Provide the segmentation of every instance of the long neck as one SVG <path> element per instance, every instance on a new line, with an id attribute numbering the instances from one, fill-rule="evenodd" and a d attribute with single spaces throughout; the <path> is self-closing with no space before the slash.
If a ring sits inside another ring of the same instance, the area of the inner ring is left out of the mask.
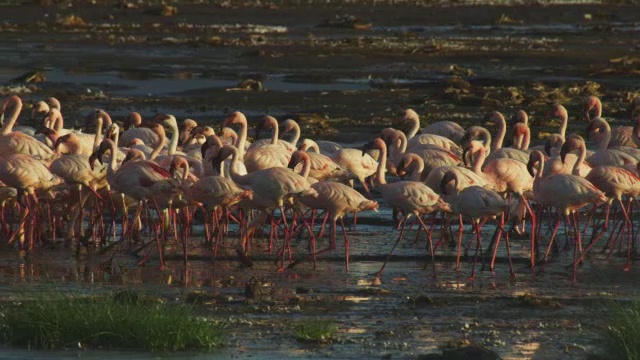
<path id="1" fill-rule="evenodd" d="M 99 142 L 100 144 L 102 134 L 103 120 L 101 115 L 98 115 L 96 121 L 96 133 L 94 137 L 93 150 L 95 151 L 99 146 Z"/>
<path id="2" fill-rule="evenodd" d="M 243 184 L 244 182 L 245 176 L 240 174 L 237 172 L 237 168 L 239 165 L 239 161 L 238 157 L 240 156 L 240 150 L 237 148 L 233 147 L 232 155 L 232 163 L 229 169 L 229 173 L 233 181 L 237 182 L 239 184 Z M 246 132 L 246 127 L 245 130 Z"/>
<path id="3" fill-rule="evenodd" d="M 491 148 L 492 151 L 502 148 L 503 143 L 505 135 L 506 135 L 506 122 L 504 117 L 501 113 L 497 113 L 494 117 L 495 121 L 497 122 L 498 128 L 498 133 L 497 133 Z"/>
<path id="4" fill-rule="evenodd" d="M 247 130 L 248 132 L 247 125 L 248 127 L 246 120 L 240 122 L 240 130 L 239 139 L 237 144 L 238 156 L 239 158 L 244 159 L 245 149 L 246 140 L 247 136 Z"/>
<path id="5" fill-rule="evenodd" d="M 413 138 L 418 132 L 420 127 L 420 121 L 418 116 L 414 116 L 416 117 L 411 117 L 407 118 L 409 119 L 411 123 L 411 127 L 406 136 L 409 139 Z"/>
<path id="6" fill-rule="evenodd" d="M 174 155 L 176 152 L 179 139 L 180 135 L 177 125 L 171 124 L 171 130 L 172 132 L 169 145 L 168 151 L 168 155 Z M 164 138 L 162 142 L 163 144 L 164 142 Z"/>
<path id="7" fill-rule="evenodd" d="M 530 144 L 530 130 L 527 126 L 524 131 L 524 138 L 520 148 L 522 150 L 528 150 L 528 148 Z"/>
<path id="8" fill-rule="evenodd" d="M 611 138 L 611 129 L 607 121 L 602 121 L 602 126 L 601 124 L 600 129 L 604 131 L 602 132 L 603 138 L 599 145 L 599 150 L 602 151 L 606 150 L 609 146 L 609 145 Z"/>
<path id="9" fill-rule="evenodd" d="M 566 137 L 566 131 L 568 124 L 568 114 L 566 110 L 563 106 L 563 109 L 561 115 L 561 123 L 560 130 L 559 134 L 564 138 Z"/>
<path id="10" fill-rule="evenodd" d="M 483 173 L 482 171 L 482 167 L 486 159 L 486 152 L 484 148 L 479 148 L 476 152 L 477 154 L 474 159 L 473 170 L 476 174 L 482 175 Z"/>
<path id="11" fill-rule="evenodd" d="M 538 160 L 538 170 L 534 179 L 534 181 L 538 181 L 542 179 L 543 178 L 544 168 L 544 160 L 542 157 L 539 162 Z"/>
<path id="12" fill-rule="evenodd" d="M 397 131 L 400 142 L 400 147 L 399 149 L 400 153 L 405 153 L 407 149 L 408 141 L 407 136 L 401 131 Z"/>
<path id="13" fill-rule="evenodd" d="M 414 156 L 416 157 L 412 157 L 412 161 L 411 165 L 407 171 L 411 174 L 410 178 L 414 181 L 419 181 L 421 180 L 421 176 L 424 170 L 424 163 L 423 159 L 419 156 Z"/>
<path id="14" fill-rule="evenodd" d="M 378 183 L 383 185 L 386 184 L 386 180 L 384 174 L 385 169 L 386 171 L 387 154 L 387 150 L 386 146 L 383 145 L 379 150 L 380 152 L 380 156 L 377 170 L 376 175 L 376 179 Z"/>
<path id="15" fill-rule="evenodd" d="M 4 124 L 0 130 L 0 131 L 2 135 L 6 135 L 12 132 L 13 127 L 17 121 L 17 120 L 22 108 L 22 102 L 20 101 L 16 101 L 13 108 L 8 121 Z"/>
<path id="16" fill-rule="evenodd" d="M 63 128 L 63 118 L 60 112 L 56 112 L 56 115 L 52 121 L 51 128 L 56 132 L 60 132 Z"/>
<path id="17" fill-rule="evenodd" d="M 305 156 L 302 160 L 303 164 L 302 169 L 300 175 L 305 179 L 307 179 L 309 175 L 311 166 L 309 156 Z"/>
<path id="18" fill-rule="evenodd" d="M 158 132 L 158 141 L 154 149 L 150 155 L 148 160 L 155 160 L 162 150 L 163 149 L 166 136 L 163 130 Z"/>
<path id="19" fill-rule="evenodd" d="M 110 160 L 109 164 L 108 171 L 111 175 L 115 173 L 117 164 L 116 153 L 116 143 L 112 141 L 108 141 L 111 157 L 110 155 Z"/>
<path id="20" fill-rule="evenodd" d="M 301 131 L 300 126 L 296 123 L 298 122 L 293 122 L 293 128 L 294 134 L 292 139 L 290 140 L 291 144 L 295 147 L 301 136 Z"/>
<path id="21" fill-rule="evenodd" d="M 273 133 L 272 137 L 271 142 L 272 145 L 276 145 L 278 143 L 279 129 L 277 122 L 273 127 Z"/>
<path id="22" fill-rule="evenodd" d="M 580 170 L 583 163 L 586 157 L 586 145 L 582 141 L 579 148 L 579 153 L 577 161 L 576 161 L 572 170 L 572 174 L 575 175 L 580 176 Z"/>
<path id="23" fill-rule="evenodd" d="M 601 117 L 602 115 L 602 104 L 599 98 L 597 98 L 594 105 L 595 113 L 595 117 Z"/>

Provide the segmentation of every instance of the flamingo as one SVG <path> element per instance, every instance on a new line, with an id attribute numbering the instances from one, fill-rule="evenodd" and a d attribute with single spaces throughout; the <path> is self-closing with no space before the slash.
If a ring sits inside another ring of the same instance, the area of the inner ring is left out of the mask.
<path id="1" fill-rule="evenodd" d="M 422 131 L 423 134 L 435 134 L 449 139 L 459 145 L 465 133 L 464 129 L 458 124 L 452 121 L 439 121 L 426 126 Z M 407 138 L 410 139 L 416 135 L 420 129 L 420 119 L 418 114 L 412 109 L 405 109 L 401 118 L 401 121 L 409 122 L 410 128 L 409 132 L 407 134 Z"/>
<path id="2" fill-rule="evenodd" d="M 573 280 L 575 283 L 577 274 L 578 250 L 582 251 L 579 223 L 575 214 L 576 211 L 588 205 L 598 203 L 605 203 L 607 199 L 604 193 L 587 180 L 581 177 L 570 174 L 553 174 L 545 177 L 541 177 L 544 171 L 544 157 L 540 151 L 536 150 L 532 153 L 527 166 L 528 170 L 534 177 L 534 183 L 533 190 L 536 202 L 540 204 L 556 208 L 558 216 L 549 244 L 545 257 L 547 257 L 558 229 L 561 217 L 563 214 L 567 222 L 570 222 L 569 215 L 573 215 L 573 223 L 576 236 L 577 245 L 574 249 Z M 535 261 L 534 252 L 534 244 L 532 244 L 531 257 L 532 267 Z"/>
<path id="3" fill-rule="evenodd" d="M 242 238 L 238 250 L 242 262 L 246 265 L 250 263 L 246 258 L 249 247 L 248 240 L 256 227 L 264 222 L 269 213 L 275 209 L 280 207 L 281 215 L 285 220 L 284 202 L 289 198 L 303 196 L 317 196 L 317 192 L 311 188 L 308 182 L 303 177 L 284 167 L 275 167 L 259 170 L 243 175 L 239 174 L 235 171 L 240 152 L 238 148 L 228 145 L 224 145 L 212 160 L 215 168 L 230 155 L 233 163 L 230 169 L 231 178 L 239 185 L 249 187 L 253 192 L 252 204 L 260 213 L 252 220 Z M 231 119 L 239 117 L 236 113 Z M 285 248 L 283 247 L 283 258 L 285 254 Z M 286 247 L 289 240 L 285 240 Z"/>
<path id="4" fill-rule="evenodd" d="M 526 164 L 529 157 L 529 152 L 520 149 L 508 148 L 503 148 L 502 146 L 506 132 L 506 121 L 502 113 L 495 111 L 486 116 L 487 121 L 492 121 L 496 123 L 498 127 L 498 133 L 493 140 L 490 133 L 486 128 L 478 126 L 471 126 L 466 132 L 461 142 L 463 148 L 467 146 L 473 140 L 480 138 L 486 148 L 487 160 L 491 160 L 497 158 L 511 158 L 522 162 Z M 523 138 L 523 143 L 526 142 L 527 147 L 530 140 L 530 132 L 528 126 L 523 123 L 516 123 L 516 127 L 515 136 Z"/>
<path id="5" fill-rule="evenodd" d="M 612 133 L 611 128 L 606 120 L 596 117 L 590 121 L 586 131 L 590 135 L 595 133 L 595 136 L 600 138 L 598 149 L 599 150 L 587 159 L 588 162 L 595 166 L 604 165 L 614 165 L 623 166 L 626 164 L 630 164 L 635 165 L 640 159 L 640 149 L 627 146 L 612 146 L 611 141 Z"/>
<path id="6" fill-rule="evenodd" d="M 633 130 L 633 126 L 621 126 L 611 129 L 611 133 L 610 140 L 608 145 L 612 147 L 624 146 L 626 147 L 637 148 L 638 146 L 634 140 L 632 134 Z M 583 120 L 589 122 L 596 118 L 602 118 L 602 104 L 600 100 L 597 96 L 588 96 L 583 105 Z M 596 142 L 599 143 L 605 135 L 601 134 L 596 135 Z M 591 116 L 591 112 L 595 113 L 593 117 Z"/>
<path id="7" fill-rule="evenodd" d="M 375 201 L 367 199 L 358 192 L 350 187 L 340 183 L 329 181 L 321 181 L 311 185 L 311 188 L 317 192 L 318 196 L 310 196 L 308 195 L 299 197 L 300 202 L 312 209 L 316 210 L 320 209 L 324 210 L 327 216 L 321 227 L 326 223 L 327 217 L 331 216 L 331 236 L 330 245 L 327 251 L 335 249 L 337 222 L 339 219 L 342 227 L 345 246 L 346 271 L 349 271 L 349 238 L 346 232 L 343 219 L 346 214 L 353 213 L 357 213 L 361 211 L 373 210 L 377 211 L 379 204 Z M 292 157 L 293 162 L 298 159 Z"/>
<path id="8" fill-rule="evenodd" d="M 389 148 L 389 157 L 387 161 L 388 167 L 387 171 L 391 174 L 396 175 L 396 165 L 400 160 L 401 157 L 405 152 L 414 153 L 420 156 L 423 160 L 424 165 L 423 176 L 427 176 L 431 170 L 439 166 L 452 165 L 457 165 L 461 163 L 461 159 L 450 151 L 433 144 L 425 144 L 415 145 L 407 151 L 407 138 L 403 132 L 392 128 L 385 128 L 382 133 L 383 140 L 388 144 L 394 144 L 399 143 L 399 147 L 396 146 Z"/>
<path id="9" fill-rule="evenodd" d="M 627 212 L 627 208 L 622 202 L 622 197 L 625 196 L 629 198 L 630 205 L 632 200 L 640 195 L 640 179 L 637 174 L 627 169 L 616 166 L 598 166 L 590 170 L 585 178 L 603 192 L 608 199 L 605 222 L 605 231 L 607 227 L 610 207 L 613 201 L 618 201 L 622 210 L 627 230 L 628 245 L 627 250 L 627 262 L 625 265 L 625 271 L 630 270 L 631 261 L 630 257 L 631 245 L 631 231 L 632 223 Z M 579 160 L 574 167 L 574 174 L 582 164 L 586 151 L 586 146 L 583 138 L 576 134 L 571 134 L 561 149 L 561 155 L 562 159 L 569 152 L 576 149 L 580 151 Z"/>
<path id="10" fill-rule="evenodd" d="M 478 252 L 481 246 L 481 228 L 480 223 L 485 221 L 490 218 L 495 220 L 497 215 L 501 214 L 511 206 L 510 202 L 502 198 L 499 194 L 492 190 L 479 186 L 469 186 L 462 189 L 458 188 L 459 180 L 458 173 L 449 170 L 442 179 L 440 186 L 443 198 L 448 203 L 453 213 L 465 217 L 471 218 L 476 235 L 476 251 L 470 279 L 474 279 Z M 509 260 L 511 278 L 515 276 L 511 261 L 509 240 L 507 236 L 505 243 Z M 462 236 L 459 236 L 458 243 L 456 269 L 459 268 Z M 500 231 L 499 237 L 503 230 L 503 224 L 498 223 Z"/>
<path id="11" fill-rule="evenodd" d="M 182 184 L 184 191 L 185 197 L 189 203 L 196 203 L 197 205 L 205 207 L 210 214 L 213 224 L 224 227 L 225 230 L 218 231 L 218 238 L 215 242 L 213 250 L 214 257 L 216 256 L 219 243 L 226 232 L 227 213 L 229 208 L 245 200 L 249 201 L 253 199 L 253 191 L 244 189 L 240 187 L 232 180 L 223 176 L 215 175 L 207 176 L 199 179 L 193 183 L 187 182 L 189 164 L 183 157 L 177 156 L 173 158 L 170 171 L 172 173 L 178 168 L 183 168 L 184 175 Z M 221 218 L 218 213 L 221 209 L 223 213 Z"/>
<path id="12" fill-rule="evenodd" d="M 0 181 L 8 186 L 16 189 L 18 200 L 24 199 L 25 204 L 22 217 L 19 223 L 19 227 L 10 238 L 9 243 L 19 233 L 25 233 L 25 223 L 28 216 L 32 213 L 32 224 L 26 229 L 30 239 L 29 244 L 29 249 L 33 248 L 33 234 L 36 223 L 35 211 L 38 210 L 38 199 L 37 192 L 47 191 L 62 181 L 50 172 L 45 163 L 28 155 L 17 153 L 6 156 L 0 158 Z M 29 201 L 30 197 L 34 201 Z"/>
<path id="13" fill-rule="evenodd" d="M 257 140 L 252 143 L 249 149 L 250 150 L 253 148 L 259 147 L 270 146 L 274 145 L 285 149 L 289 154 L 296 150 L 295 145 L 287 141 L 278 139 L 279 133 L 279 126 L 277 121 L 274 117 L 270 116 L 265 116 L 258 124 L 256 128 L 256 135 L 264 128 L 270 128 L 274 131 L 271 139 L 267 139 Z"/>
<path id="14" fill-rule="evenodd" d="M 348 178 L 350 174 L 327 156 L 320 153 L 310 152 L 305 152 L 307 157 L 309 157 L 309 176 L 320 181 L 327 180 L 343 180 Z M 300 151 L 301 152 L 307 149 L 298 150 L 292 154 L 292 159 L 290 160 L 289 165 L 293 162 L 297 164 L 302 160 L 293 161 L 293 156 L 300 156 L 300 154 L 295 155 Z"/>
<path id="15" fill-rule="evenodd" d="M 184 119 L 181 125 L 181 127 L 179 133 L 179 140 L 178 145 L 186 145 L 187 141 L 190 139 L 192 130 L 198 127 L 198 125 L 196 121 L 192 119 Z"/>
<path id="16" fill-rule="evenodd" d="M 411 216 L 415 216 L 422 226 L 427 235 L 432 262 L 434 260 L 434 253 L 430 232 L 420 216 L 440 210 L 448 210 L 448 205 L 443 201 L 441 197 L 430 188 L 422 183 L 411 181 L 401 181 L 388 184 L 385 179 L 384 172 L 386 168 L 387 154 L 387 150 L 385 142 L 380 138 L 376 138 L 365 145 L 362 154 L 369 149 L 376 149 L 380 151 L 380 160 L 376 169 L 375 186 L 382 194 L 383 200 L 391 207 L 397 208 L 405 214 L 399 236 L 378 273 L 381 274 L 393 251 L 402 238 L 407 221 Z"/>
<path id="17" fill-rule="evenodd" d="M 137 138 L 141 140 L 146 144 L 156 144 L 158 141 L 158 136 L 150 129 L 146 127 L 139 127 L 142 123 L 142 116 L 137 112 L 132 112 L 127 117 L 125 121 L 126 129 L 119 137 L 119 146 L 126 146 L 132 142 L 133 140 Z M 163 147 L 168 145 L 169 141 L 165 138 Z"/>
<path id="18" fill-rule="evenodd" d="M 18 118 L 22 108 L 22 101 L 18 96 L 12 95 L 7 98 L 2 109 L 3 116 L 10 107 L 12 110 L 8 119 L 0 129 L 0 153 L 4 156 L 15 154 L 22 154 L 41 159 L 45 161 L 49 161 L 55 158 L 55 155 L 51 149 L 41 142 L 30 136 L 20 132 L 13 131 L 13 128 Z"/>
<path id="19" fill-rule="evenodd" d="M 232 124 L 240 125 L 240 131 L 237 149 L 238 149 L 238 160 L 242 159 L 249 173 L 275 167 L 286 167 L 290 159 L 290 152 L 277 145 L 277 140 L 272 139 L 272 143 L 264 146 L 248 149 L 246 154 L 244 150 L 247 136 L 247 120 L 244 114 L 240 112 L 234 112 L 225 119 L 222 126 L 226 127 Z"/>

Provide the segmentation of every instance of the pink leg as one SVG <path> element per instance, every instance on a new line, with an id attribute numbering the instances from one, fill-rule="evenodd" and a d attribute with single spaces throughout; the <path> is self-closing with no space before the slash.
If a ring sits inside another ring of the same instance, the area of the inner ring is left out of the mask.
<path id="1" fill-rule="evenodd" d="M 346 267 L 346 271 L 349 271 L 349 267 L 350 247 L 349 238 L 346 232 L 346 231 L 343 218 L 340 218 L 341 225 L 345 242 L 345 251 Z"/>
<path id="2" fill-rule="evenodd" d="M 389 253 L 386 258 L 385 261 L 380 269 L 377 273 L 377 276 L 380 276 L 382 273 L 393 252 L 401 240 L 403 236 L 406 225 L 406 219 L 403 220 L 402 226 L 400 230 L 400 233 L 394 245 Z"/>

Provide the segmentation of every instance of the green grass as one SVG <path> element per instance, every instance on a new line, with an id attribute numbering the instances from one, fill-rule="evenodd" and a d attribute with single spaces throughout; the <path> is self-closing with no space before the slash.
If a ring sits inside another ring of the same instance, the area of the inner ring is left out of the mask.
<path id="1" fill-rule="evenodd" d="M 193 309 L 187 306 L 175 304 L 166 304 L 156 301 L 145 301 L 142 297 L 117 295 L 97 298 L 73 298 L 57 293 L 47 293 L 34 299 L 3 305 L 0 311 L 0 336 L 6 346 L 13 346 L 44 349 L 83 348 L 134 349 L 155 351 L 196 350 L 209 350 L 222 345 L 223 326 L 194 316 Z"/>
<path id="2" fill-rule="evenodd" d="M 313 320 L 301 321 L 297 322 L 294 327 L 296 337 L 299 341 L 308 342 L 326 343 L 331 341 L 334 338 L 337 327 L 333 321 L 329 320 L 311 319 Z"/>
<path id="3" fill-rule="evenodd" d="M 608 358 L 615 359 L 640 360 L 640 301 L 636 301 L 627 304 L 615 303 L 611 306 L 611 314 L 610 323 L 602 331 L 605 352 Z"/>

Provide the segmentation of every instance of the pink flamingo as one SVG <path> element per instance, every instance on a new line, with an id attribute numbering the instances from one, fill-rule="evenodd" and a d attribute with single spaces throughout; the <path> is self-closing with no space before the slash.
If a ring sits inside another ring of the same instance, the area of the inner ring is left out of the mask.
<path id="1" fill-rule="evenodd" d="M 443 201 L 441 197 L 430 188 L 422 183 L 411 181 L 401 181 L 387 184 L 384 174 L 384 169 L 386 169 L 387 151 L 386 145 L 381 138 L 376 138 L 365 145 L 363 149 L 363 153 L 370 149 L 376 149 L 380 151 L 380 161 L 376 170 L 375 185 L 382 194 L 383 200 L 391 207 L 396 208 L 405 214 L 399 236 L 378 273 L 381 274 L 393 251 L 402 238 L 407 221 L 411 216 L 415 216 L 420 223 L 423 229 L 427 235 L 431 258 L 435 265 L 435 259 L 431 234 L 421 216 L 427 214 L 440 210 L 448 210 L 448 205 Z"/>
<path id="2" fill-rule="evenodd" d="M 553 174 L 545 177 L 541 177 L 544 171 L 544 158 L 541 152 L 537 150 L 532 152 L 530 160 L 527 165 L 528 170 L 534 177 L 534 183 L 533 190 L 536 202 L 540 204 L 556 208 L 558 216 L 549 244 L 545 257 L 547 257 L 558 229 L 563 214 L 568 224 L 570 222 L 569 215 L 572 215 L 577 245 L 574 249 L 573 280 L 576 281 L 578 257 L 578 251 L 582 251 L 579 222 L 575 214 L 576 211 L 590 204 L 603 203 L 607 201 L 605 194 L 584 178 L 570 174 Z M 534 244 L 532 244 L 532 265 L 534 262 Z"/>

